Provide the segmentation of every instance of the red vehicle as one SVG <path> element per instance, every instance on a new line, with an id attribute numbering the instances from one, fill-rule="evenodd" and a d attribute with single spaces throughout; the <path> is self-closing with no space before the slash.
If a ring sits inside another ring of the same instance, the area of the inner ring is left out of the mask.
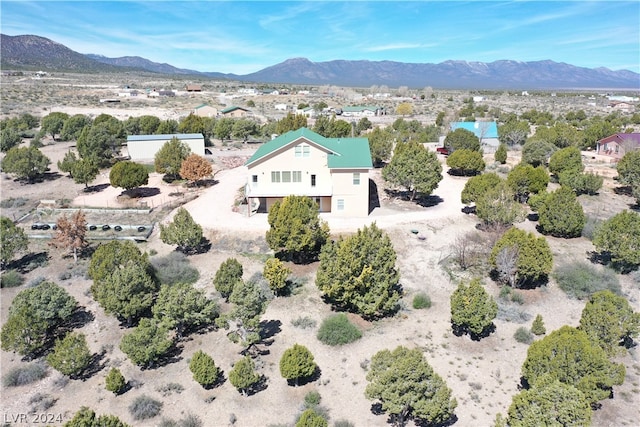
<path id="1" fill-rule="evenodd" d="M 444 147 L 437 147 L 436 149 L 437 153 L 442 154 L 446 156 L 450 155 L 449 154 L 449 152 L 448 148 L 443 146 Z"/>

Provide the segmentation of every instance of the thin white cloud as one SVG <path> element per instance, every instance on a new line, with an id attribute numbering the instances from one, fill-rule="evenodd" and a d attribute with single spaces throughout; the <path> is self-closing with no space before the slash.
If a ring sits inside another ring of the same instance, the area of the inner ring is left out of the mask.
<path id="1" fill-rule="evenodd" d="M 396 50 L 414 49 L 434 47 L 438 44 L 429 44 L 407 43 L 394 43 L 392 44 L 381 45 L 375 46 L 371 46 L 363 48 L 362 50 L 370 52 L 376 52 Z"/>

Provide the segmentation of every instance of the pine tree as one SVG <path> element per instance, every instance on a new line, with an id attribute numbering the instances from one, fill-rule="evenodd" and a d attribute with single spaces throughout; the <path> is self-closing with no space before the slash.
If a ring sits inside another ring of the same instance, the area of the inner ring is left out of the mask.
<path id="1" fill-rule="evenodd" d="M 399 275 L 396 265 L 396 254 L 389 237 L 373 223 L 370 227 L 365 226 L 355 234 L 324 246 L 320 256 L 320 263 L 316 277 L 316 285 L 333 306 L 339 309 L 357 313 L 367 318 L 376 318 L 389 315 L 397 311 L 401 292 L 399 284 Z"/>
<path id="2" fill-rule="evenodd" d="M 70 332 L 61 340 L 57 340 L 52 353 L 47 356 L 47 363 L 64 375 L 75 377 L 79 375 L 88 367 L 91 362 L 92 356 L 87 344 L 85 334 Z"/>
<path id="3" fill-rule="evenodd" d="M 390 414 L 394 424 L 403 426 L 409 417 L 424 424 L 435 425 L 444 424 L 453 418 L 457 402 L 451 395 L 451 391 L 443 380 L 428 363 L 420 349 L 409 349 L 405 347 L 398 347 L 394 350 L 381 350 L 372 357 L 369 371 L 366 378 L 369 383 L 366 387 L 365 395 L 367 399 L 380 401 L 382 410 Z"/>
<path id="4" fill-rule="evenodd" d="M 397 143 L 393 156 L 389 164 L 382 169 L 382 175 L 384 180 L 394 185 L 402 187 L 410 192 L 410 200 L 414 200 L 417 194 L 420 193 L 425 196 L 430 195 L 442 179 L 442 167 L 435 153 L 429 151 L 420 143 L 413 141 L 406 143 Z"/>
<path id="5" fill-rule="evenodd" d="M 120 370 L 116 368 L 109 369 L 109 371 L 105 379 L 106 387 L 107 390 L 117 395 L 121 393 L 124 389 L 126 385 L 126 381 Z"/>
<path id="6" fill-rule="evenodd" d="M 165 356 L 173 346 L 174 342 L 170 335 L 168 326 L 154 319 L 142 318 L 135 329 L 122 337 L 120 344 L 120 348 L 129 358 L 133 363 L 144 368 L 152 367 Z"/>
<path id="7" fill-rule="evenodd" d="M 229 373 L 229 380 L 234 387 L 243 395 L 246 395 L 249 390 L 250 390 L 258 383 L 262 380 L 262 376 L 255 371 L 255 365 L 250 356 L 246 356 L 234 364 L 233 368 Z"/>
<path id="8" fill-rule="evenodd" d="M 326 223 L 318 217 L 318 206 L 310 197 L 290 195 L 286 197 L 281 201 L 276 202 L 270 209 L 268 216 L 270 228 L 266 233 L 266 240 L 270 248 L 277 253 L 281 253 L 289 257 L 295 262 L 302 262 L 314 260 L 329 236 L 329 229 Z"/>
<path id="9" fill-rule="evenodd" d="M 212 357 L 200 350 L 198 350 L 192 357 L 189 366 L 189 368 L 193 375 L 194 380 L 205 388 L 209 388 L 216 384 L 219 379 L 220 373 L 219 369 L 216 366 Z"/>
<path id="10" fill-rule="evenodd" d="M 172 222 L 168 225 L 160 224 L 160 239 L 166 244 L 174 244 L 178 246 L 178 250 L 186 253 L 199 250 L 203 240 L 203 231 L 201 226 L 195 222 L 189 213 L 185 208 L 181 207 L 176 213 Z"/>
<path id="11" fill-rule="evenodd" d="M 285 351 L 280 360 L 280 370 L 282 377 L 298 386 L 300 380 L 306 379 L 310 377 L 316 372 L 317 368 L 313 354 L 304 346 L 297 344 Z"/>
<path id="12" fill-rule="evenodd" d="M 506 144 L 502 143 L 500 143 L 494 155 L 494 159 L 495 161 L 500 163 L 501 164 L 505 164 L 507 159 L 507 149 Z"/>
<path id="13" fill-rule="evenodd" d="M 28 247 L 28 238 L 21 227 L 17 227 L 13 221 L 9 217 L 2 216 L 0 219 L 0 266 L 3 267 L 12 260 L 16 253 L 26 250 Z"/>
<path id="14" fill-rule="evenodd" d="M 543 200 L 538 209 L 539 215 L 539 223 L 541 228 L 545 234 L 549 234 L 555 237 L 564 237 L 569 238 L 581 236 L 582 231 L 586 222 L 586 218 L 581 205 L 577 199 L 575 193 L 570 189 L 566 187 L 562 187 L 557 190 L 547 195 Z"/>
<path id="15" fill-rule="evenodd" d="M 451 321 L 455 334 L 470 333 L 472 337 L 479 337 L 489 331 L 497 314 L 498 308 L 497 304 L 493 298 L 484 289 L 479 279 L 474 279 L 467 285 L 460 283 L 456 290 L 451 294 Z"/>
<path id="16" fill-rule="evenodd" d="M 528 349 L 527 357 L 522 367 L 522 376 L 529 385 L 533 385 L 542 377 L 547 375 L 565 384 L 572 385 L 582 392 L 589 403 L 593 404 L 610 396 L 612 387 L 623 383 L 625 375 L 624 365 L 611 362 L 602 348 L 592 344 L 585 332 L 569 326 L 564 326 L 540 340 L 533 342 Z"/>
<path id="17" fill-rule="evenodd" d="M 214 277 L 213 282 L 215 288 L 227 302 L 237 283 L 242 281 L 243 269 L 242 265 L 234 258 L 229 258 L 221 264 Z"/>
<path id="18" fill-rule="evenodd" d="M 155 172 L 167 175 L 168 179 L 173 179 L 177 178 L 183 162 L 191 153 L 189 146 L 174 136 L 171 140 L 166 142 L 155 154 L 154 160 Z"/>
<path id="19" fill-rule="evenodd" d="M 543 335 L 546 333 L 546 329 L 541 315 L 539 313 L 534 320 L 532 324 L 531 331 L 534 335 Z"/>
<path id="20" fill-rule="evenodd" d="M 287 286 L 287 278 L 291 272 L 291 270 L 285 267 L 283 263 L 278 258 L 269 258 L 265 263 L 263 271 L 263 275 L 269 284 L 269 286 L 276 296 L 280 294 Z"/>

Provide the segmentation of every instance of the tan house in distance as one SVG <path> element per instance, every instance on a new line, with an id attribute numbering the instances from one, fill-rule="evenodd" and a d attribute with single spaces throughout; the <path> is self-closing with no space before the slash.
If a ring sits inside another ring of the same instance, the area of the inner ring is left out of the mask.
<path id="1" fill-rule="evenodd" d="M 249 207 L 258 205 L 257 212 L 267 212 L 274 203 L 289 195 L 302 195 L 310 197 L 318 204 L 320 212 L 329 212 L 337 216 L 352 217 L 366 217 L 369 213 L 369 172 L 373 167 L 367 138 L 326 138 L 306 128 L 302 128 L 282 135 L 262 145 L 247 162 L 248 176 L 245 192 Z"/>
<path id="2" fill-rule="evenodd" d="M 618 133 L 597 141 L 596 148 L 596 152 L 597 154 L 611 157 L 613 161 L 618 161 L 624 156 L 627 151 L 640 150 L 640 133 Z"/>
<path id="3" fill-rule="evenodd" d="M 218 114 L 218 109 L 214 107 L 212 107 L 206 104 L 202 104 L 194 108 L 193 113 L 194 114 L 201 117 L 216 117 Z"/>
<path id="4" fill-rule="evenodd" d="M 220 112 L 223 116 L 227 117 L 240 118 L 248 116 L 249 110 L 246 109 L 238 106 L 232 106 L 225 109 L 224 109 Z"/>

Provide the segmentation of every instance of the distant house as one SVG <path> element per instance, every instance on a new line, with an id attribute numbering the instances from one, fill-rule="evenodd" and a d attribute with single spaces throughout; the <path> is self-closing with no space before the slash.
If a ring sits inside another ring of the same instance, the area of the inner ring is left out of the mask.
<path id="1" fill-rule="evenodd" d="M 635 110 L 635 106 L 632 104 L 627 102 L 621 101 L 611 101 L 608 105 L 607 107 L 614 111 L 628 112 L 632 112 Z"/>
<path id="2" fill-rule="evenodd" d="M 303 195 L 313 198 L 319 206 L 320 212 L 330 212 L 338 216 L 365 217 L 369 214 L 369 170 L 373 169 L 368 140 L 364 138 L 326 138 L 306 128 L 302 128 L 284 134 L 262 145 L 246 163 L 248 170 L 248 177 L 245 192 L 249 206 L 253 206 L 257 203 L 259 211 L 267 212 L 275 202 L 289 195 Z"/>
<path id="3" fill-rule="evenodd" d="M 174 92 L 170 90 L 160 90 L 152 89 L 148 94 L 149 97 L 153 97 L 166 96 L 172 97 L 175 96 L 175 92 Z"/>
<path id="4" fill-rule="evenodd" d="M 156 154 L 166 142 L 170 141 L 174 136 L 184 143 L 190 148 L 192 153 L 204 156 L 205 150 L 204 135 L 197 133 L 190 134 L 171 134 L 149 135 L 131 135 L 127 137 L 127 148 L 130 159 L 136 161 L 153 160 Z"/>
<path id="5" fill-rule="evenodd" d="M 202 90 L 202 86 L 198 84 L 188 84 L 187 86 L 186 84 L 185 90 L 188 92 L 201 92 Z"/>
<path id="6" fill-rule="evenodd" d="M 306 108 L 296 110 L 296 115 L 303 115 L 307 117 L 311 118 L 316 116 L 316 109 L 315 111 L 313 107 L 304 107 Z"/>
<path id="7" fill-rule="evenodd" d="M 450 130 L 453 131 L 460 128 L 464 129 L 473 133 L 480 141 L 482 148 L 487 148 L 490 150 L 496 149 L 499 145 L 497 125 L 494 121 L 477 121 L 475 122 L 452 122 L 450 125 Z"/>
<path id="8" fill-rule="evenodd" d="M 207 104 L 202 104 L 194 108 L 193 113 L 194 114 L 201 117 L 216 117 L 218 114 L 218 109 L 214 107 L 212 107 Z"/>
<path id="9" fill-rule="evenodd" d="M 627 152 L 635 150 L 640 150 L 640 133 L 618 133 L 597 141 L 596 148 L 596 152 L 597 154 L 611 157 L 613 161 L 617 161 L 623 157 Z"/>
<path id="10" fill-rule="evenodd" d="M 345 117 L 371 117 L 381 115 L 383 110 L 379 107 L 375 106 L 346 106 L 342 108 L 342 115 Z"/>
<path id="11" fill-rule="evenodd" d="M 225 109 L 224 109 L 220 112 L 223 116 L 228 117 L 232 117 L 237 118 L 246 117 L 250 111 L 244 108 L 237 106 L 232 106 Z"/>
<path id="12" fill-rule="evenodd" d="M 276 104 L 274 107 L 275 110 L 280 111 L 287 111 L 288 109 L 288 108 L 287 104 L 282 104 Z"/>

